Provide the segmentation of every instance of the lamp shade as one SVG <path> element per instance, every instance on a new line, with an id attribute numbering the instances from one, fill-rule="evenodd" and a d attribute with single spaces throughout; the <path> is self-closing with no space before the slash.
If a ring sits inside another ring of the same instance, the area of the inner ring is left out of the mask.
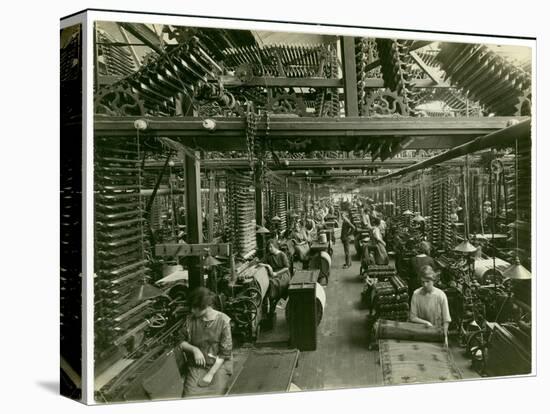
<path id="1" fill-rule="evenodd" d="M 403 212 L 403 215 L 406 215 L 411 216 L 415 214 L 410 210 L 407 209 L 407 210 Z"/>
<path id="2" fill-rule="evenodd" d="M 477 248 L 471 244 L 468 240 L 465 240 L 456 246 L 453 250 L 461 253 L 473 253 L 477 251 Z"/>
<path id="3" fill-rule="evenodd" d="M 505 278 L 517 280 L 530 280 L 532 277 L 530 272 L 524 267 L 521 264 L 518 257 L 515 258 L 515 263 L 508 268 L 503 274 L 504 279 Z"/>
<path id="4" fill-rule="evenodd" d="M 205 267 L 211 267 L 216 266 L 221 264 L 221 262 L 214 257 L 209 254 L 204 258 L 203 265 Z"/>
<path id="5" fill-rule="evenodd" d="M 424 222 L 425 220 L 424 216 L 423 218 L 420 214 L 418 214 L 411 220 L 414 222 L 419 222 L 417 223 Z"/>
<path id="6" fill-rule="evenodd" d="M 263 226 L 257 226 L 256 234 L 268 234 L 271 232 L 268 229 Z"/>
<path id="7" fill-rule="evenodd" d="M 272 219 L 273 222 L 281 221 L 281 218 L 276 215 L 276 217 L 275 215 Z"/>
<path id="8" fill-rule="evenodd" d="M 131 300 L 139 302 L 163 295 L 163 291 L 150 284 L 145 282 L 137 289 L 131 297 Z"/>

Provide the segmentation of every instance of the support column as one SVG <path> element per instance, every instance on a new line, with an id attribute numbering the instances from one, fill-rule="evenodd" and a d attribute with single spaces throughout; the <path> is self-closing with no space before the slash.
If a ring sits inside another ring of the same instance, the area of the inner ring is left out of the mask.
<path id="1" fill-rule="evenodd" d="M 254 169 L 254 177 L 255 199 L 255 208 L 256 212 L 255 216 L 256 220 L 256 224 L 262 226 L 264 225 L 264 201 L 262 191 L 263 187 L 262 178 L 262 170 L 260 162 L 256 162 Z M 263 258 L 264 252 L 264 235 L 257 235 L 256 240 L 258 251 Z"/>
<path id="2" fill-rule="evenodd" d="M 202 243 L 202 221 L 200 173 L 200 163 L 198 159 L 198 153 L 195 151 L 195 157 L 185 153 L 184 160 L 185 172 L 184 170 L 185 188 L 186 214 L 186 221 L 187 243 L 194 244 Z M 204 285 L 204 279 L 201 264 L 201 257 L 195 256 L 187 258 L 188 269 L 189 273 L 189 285 L 190 289 Z"/>
<path id="3" fill-rule="evenodd" d="M 254 175 L 255 201 L 256 215 L 256 224 L 264 226 L 264 203 L 262 191 L 263 187 L 261 172 L 261 165 L 258 163 L 255 164 Z"/>
<path id="4" fill-rule="evenodd" d="M 285 193 L 286 205 L 287 217 L 287 225 L 288 223 L 288 211 L 290 211 L 291 207 L 289 189 L 289 185 L 288 178 L 285 178 Z"/>
<path id="5" fill-rule="evenodd" d="M 209 187 L 208 210 L 208 243 L 212 242 L 214 237 L 214 226 L 215 204 L 215 175 L 213 171 L 208 172 Z"/>
<path id="6" fill-rule="evenodd" d="M 354 37 L 348 36 L 343 36 L 341 39 L 342 63 L 344 86 L 345 111 L 347 117 L 355 117 L 359 116 L 358 98 L 357 91 L 357 76 L 356 71 L 355 50 Z"/>
<path id="7" fill-rule="evenodd" d="M 464 193 L 464 210 L 463 217 L 465 234 L 467 238 L 469 238 L 470 232 L 470 204 L 469 200 L 470 182 L 469 159 L 469 155 L 466 155 L 465 160 L 465 165 L 463 177 Z"/>
<path id="8" fill-rule="evenodd" d="M 312 184 L 313 188 L 313 204 L 315 204 L 316 203 L 318 198 L 317 189 L 317 184 L 314 183 Z"/>

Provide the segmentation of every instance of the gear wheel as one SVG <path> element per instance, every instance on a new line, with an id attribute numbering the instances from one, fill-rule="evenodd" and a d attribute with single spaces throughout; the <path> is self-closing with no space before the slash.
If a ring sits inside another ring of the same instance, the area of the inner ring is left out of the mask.
<path id="1" fill-rule="evenodd" d="M 94 113 L 99 115 L 116 116 L 140 116 L 145 115 L 145 111 L 143 103 L 139 98 L 137 94 L 135 94 L 129 86 L 121 85 L 116 86 L 111 86 L 99 90 L 94 101 Z"/>
<path id="2" fill-rule="evenodd" d="M 395 91 L 383 90 L 379 90 L 371 94 L 367 98 L 364 108 L 366 116 L 388 115 L 401 116 L 408 116 L 408 108 L 403 101 L 403 100 Z"/>

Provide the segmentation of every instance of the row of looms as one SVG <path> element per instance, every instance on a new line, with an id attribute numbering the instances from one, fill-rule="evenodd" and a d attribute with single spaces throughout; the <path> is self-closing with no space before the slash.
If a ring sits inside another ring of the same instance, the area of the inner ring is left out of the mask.
<path id="1" fill-rule="evenodd" d="M 341 221 L 339 209 L 351 206 L 357 258 L 361 259 L 361 238 L 370 231 L 360 222 L 360 208 L 369 205 L 381 212 L 387 223 L 386 239 L 391 258 L 389 265 L 360 268 L 369 285 L 362 293 L 380 319 L 408 320 L 410 263 L 419 241 L 429 241 L 441 275 L 439 285 L 448 294 L 453 322 L 452 330 L 481 374 L 506 375 L 530 372 L 531 332 L 530 318 L 531 220 L 531 77 L 529 64 L 508 58 L 506 51 L 487 45 L 392 39 L 305 35 L 96 21 L 94 45 L 94 310 L 96 398 L 101 401 L 170 397 L 184 357 L 175 347 L 184 317 L 189 313 L 188 294 L 193 287 L 206 286 L 216 294 L 216 307 L 230 316 L 235 344 L 252 344 L 262 337 L 262 310 L 269 284 L 268 272 L 259 264 L 265 254 L 267 238 L 276 238 L 292 260 L 299 250 L 288 235 L 296 221 L 323 223 L 326 237 L 318 230 L 306 259 L 295 268 L 318 271 L 330 280 Z M 62 52 L 62 63 L 80 59 L 70 41 Z M 334 206 L 332 226 L 318 217 L 319 209 Z M 67 268 L 62 280 L 73 290 L 79 275 Z M 340 298 L 330 298 L 328 281 L 327 306 Z M 68 125 L 79 115 L 66 114 Z"/>

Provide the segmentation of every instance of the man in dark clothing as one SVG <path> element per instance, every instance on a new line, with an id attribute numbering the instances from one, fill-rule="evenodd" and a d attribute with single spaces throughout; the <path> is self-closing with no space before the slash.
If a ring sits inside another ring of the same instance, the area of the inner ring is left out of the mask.
<path id="1" fill-rule="evenodd" d="M 351 267 L 351 262 L 350 245 L 352 240 L 353 234 L 356 228 L 351 222 L 349 218 L 349 211 L 344 211 L 342 215 L 343 219 L 341 233 L 341 240 L 343 244 L 345 256 L 345 263 L 343 267 L 345 269 Z"/>

